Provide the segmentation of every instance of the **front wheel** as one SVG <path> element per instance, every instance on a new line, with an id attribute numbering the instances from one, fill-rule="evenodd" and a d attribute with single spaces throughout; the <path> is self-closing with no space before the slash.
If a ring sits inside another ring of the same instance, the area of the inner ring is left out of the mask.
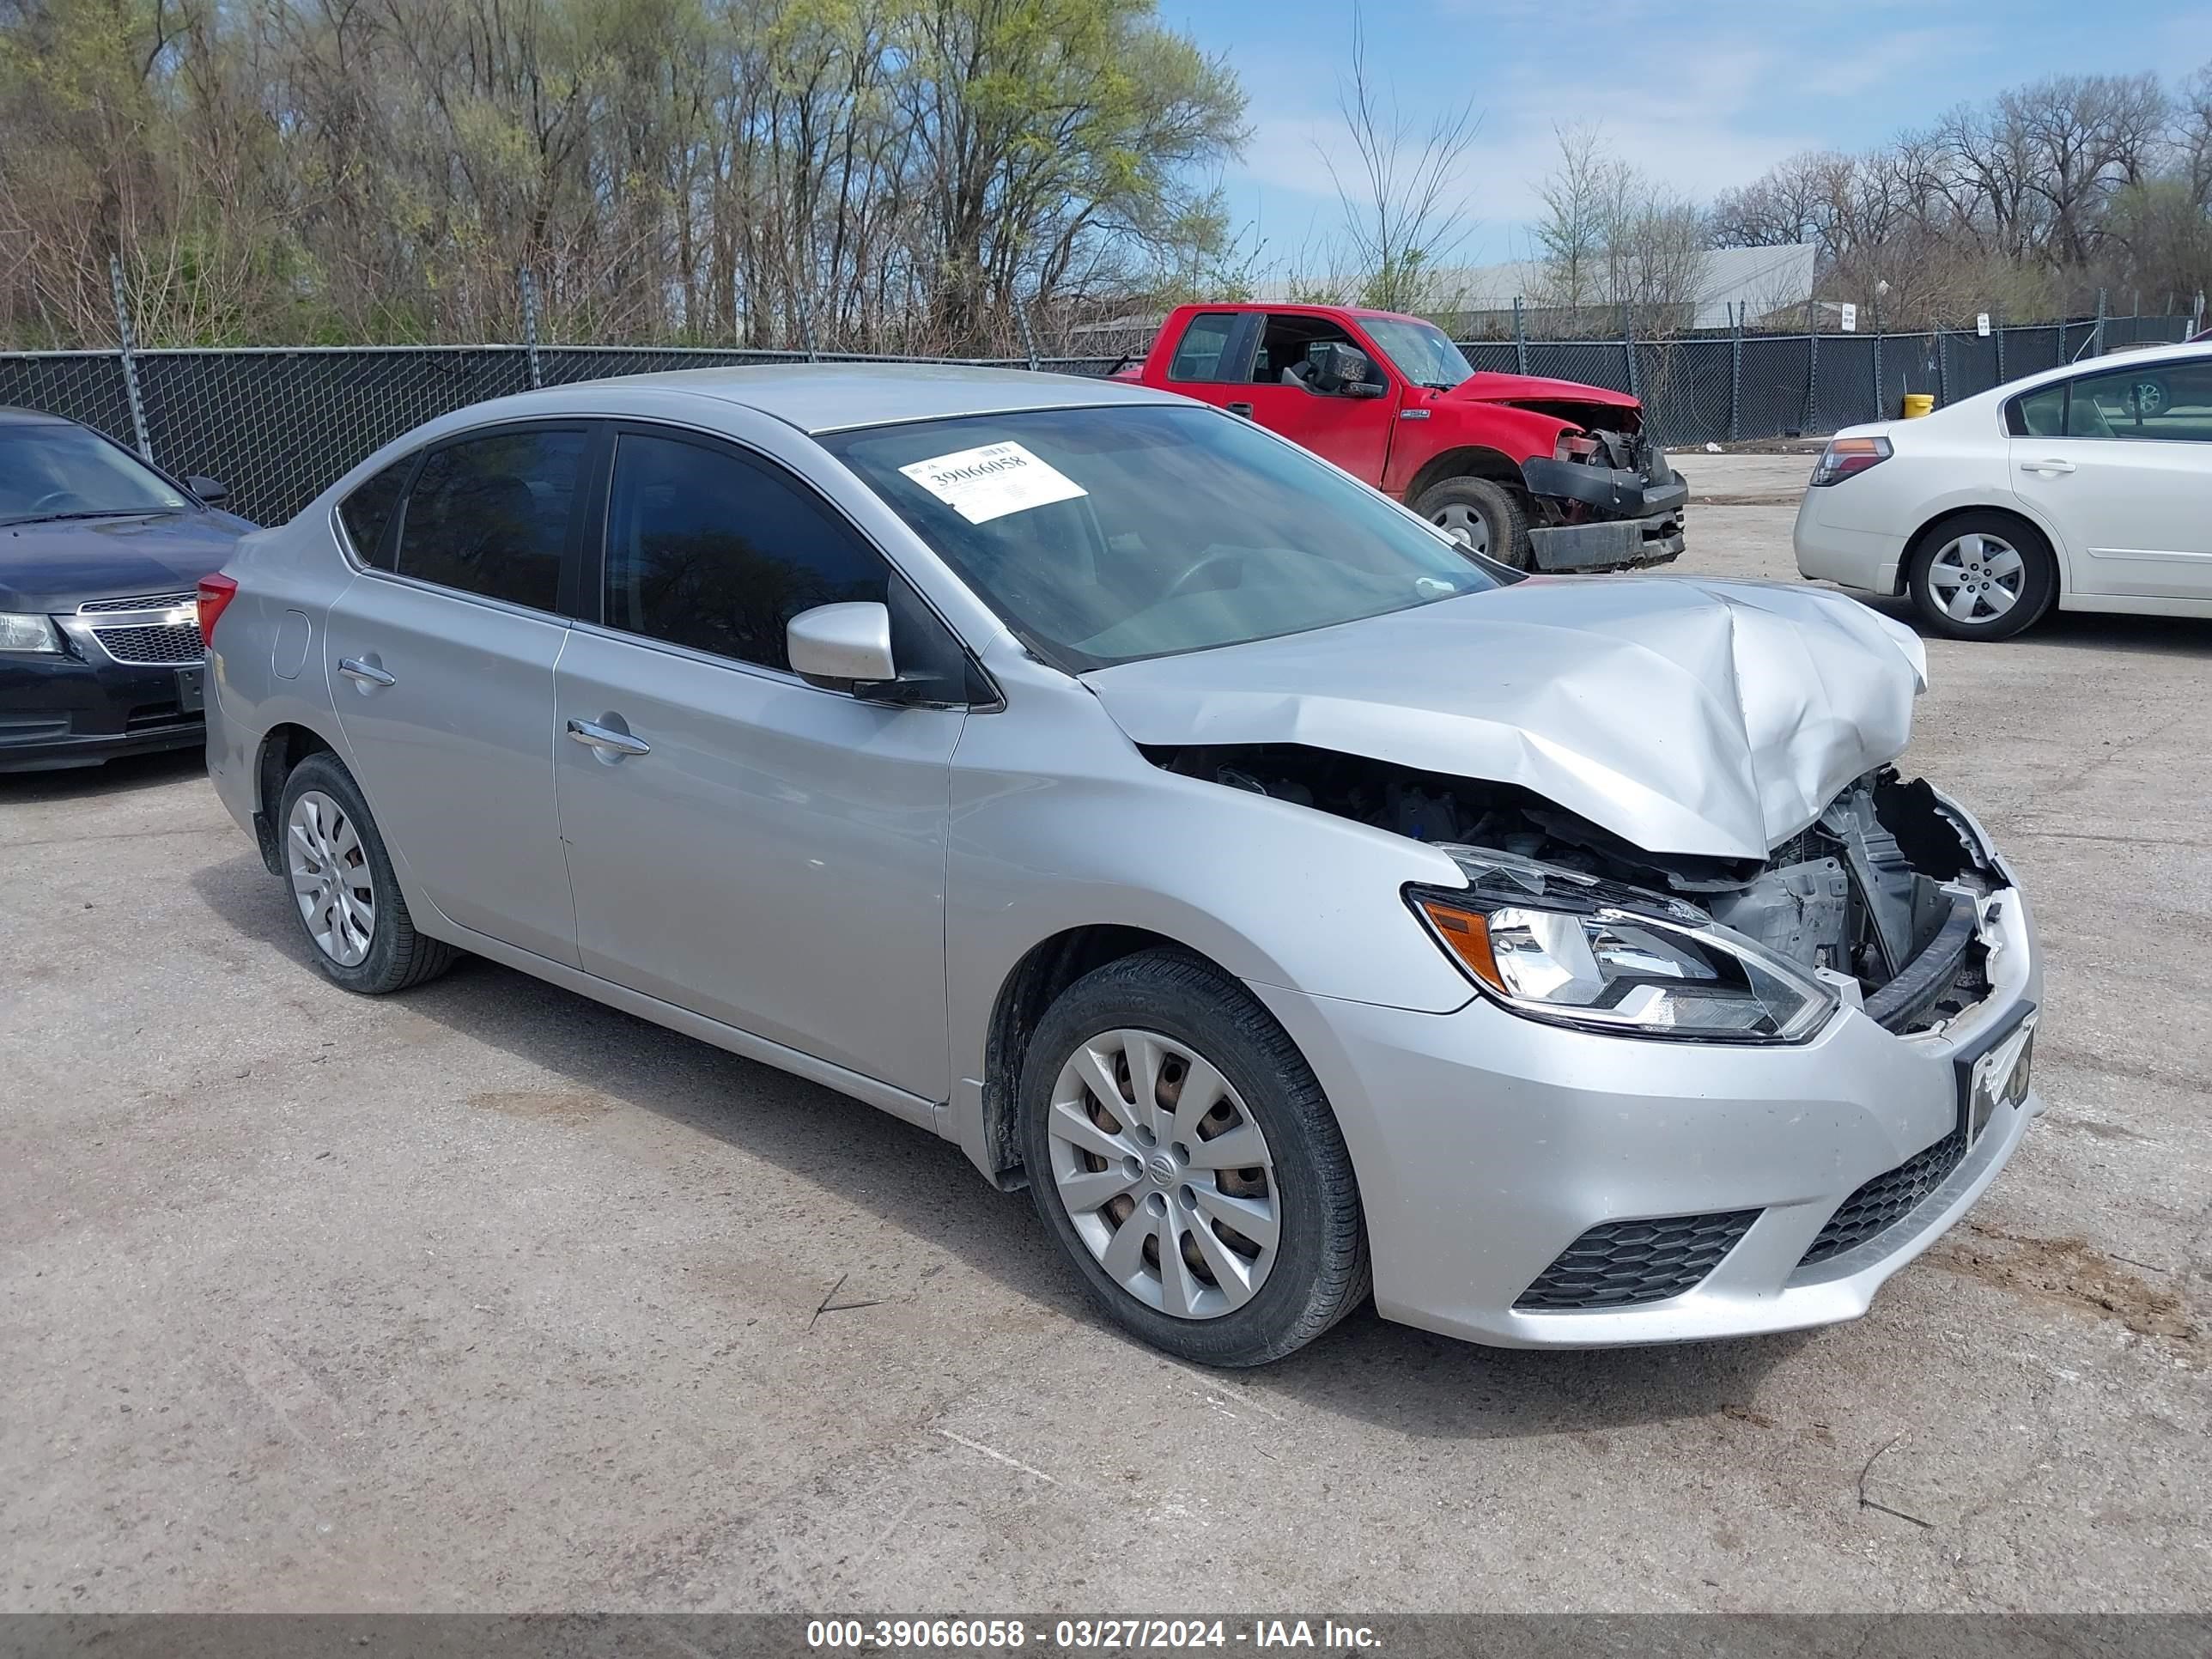
<path id="1" fill-rule="evenodd" d="M 2056 599 L 2057 563 L 2046 538 L 2029 524 L 2008 514 L 1992 511 L 1964 514 L 1923 536 L 1910 562 L 1909 587 L 1917 608 L 1934 630 L 1954 639 L 1990 641 L 2011 637 L 2036 622 Z"/>
<path id="2" fill-rule="evenodd" d="M 1519 569 L 1528 569 L 1532 563 L 1526 511 L 1520 499 L 1507 487 L 1486 478 L 1454 476 L 1429 487 L 1412 505 L 1416 512 L 1471 550 Z"/>
<path id="3" fill-rule="evenodd" d="M 1170 951 L 1146 951 L 1099 968 L 1069 988 L 1039 1023 L 1023 1063 L 1018 1098 L 1025 1164 L 1038 1212 L 1079 1271 L 1093 1301 L 1115 1322 L 1167 1352 L 1202 1364 L 1249 1367 L 1284 1357 L 1321 1334 L 1365 1298 L 1370 1281 L 1362 1211 L 1348 1153 L 1321 1089 L 1292 1042 L 1247 993 L 1204 964 Z"/>

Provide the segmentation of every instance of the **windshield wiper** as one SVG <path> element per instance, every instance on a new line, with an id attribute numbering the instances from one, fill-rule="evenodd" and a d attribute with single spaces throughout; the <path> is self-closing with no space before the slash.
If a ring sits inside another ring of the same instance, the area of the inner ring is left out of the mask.
<path id="1" fill-rule="evenodd" d="M 141 508 L 96 509 L 26 515 L 0 520 L 0 526 L 66 521 L 124 516 L 150 516 L 171 514 L 182 509 L 165 507 L 144 507 Z"/>

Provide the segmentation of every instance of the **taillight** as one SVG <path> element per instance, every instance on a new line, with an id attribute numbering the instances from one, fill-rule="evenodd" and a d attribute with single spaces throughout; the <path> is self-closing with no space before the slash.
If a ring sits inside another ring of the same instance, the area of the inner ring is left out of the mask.
<path id="1" fill-rule="evenodd" d="M 214 630 L 220 617 L 239 590 L 235 579 L 220 574 L 204 576 L 198 584 L 197 602 L 198 621 L 204 647 L 210 647 Z"/>
<path id="2" fill-rule="evenodd" d="M 1809 482 L 1811 487 L 1826 487 L 1873 467 L 1892 455 L 1891 442 L 1883 436 L 1840 437 L 1830 441 L 1814 469 Z"/>

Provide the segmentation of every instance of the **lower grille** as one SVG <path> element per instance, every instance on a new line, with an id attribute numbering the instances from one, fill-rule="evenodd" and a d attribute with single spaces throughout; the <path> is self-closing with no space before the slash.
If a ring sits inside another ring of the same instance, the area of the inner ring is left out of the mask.
<path id="1" fill-rule="evenodd" d="M 191 665 L 203 660 L 205 648 L 196 622 L 93 629 L 94 636 L 115 662 L 134 665 Z"/>
<path id="2" fill-rule="evenodd" d="M 1515 1308 L 1526 1310 L 1609 1309 L 1660 1301 L 1686 1292 L 1701 1282 L 1745 1235 L 1761 1211 L 1751 1210 L 1601 1224 L 1582 1235 L 1516 1300 Z"/>
<path id="3" fill-rule="evenodd" d="M 125 719 L 125 732 L 135 732 L 187 725 L 198 726 L 203 722 L 198 714 L 186 714 L 177 702 L 165 703 L 142 705 L 131 710 Z"/>
<path id="4" fill-rule="evenodd" d="M 1962 1159 L 1967 1148 L 1963 1126 L 1899 1165 L 1869 1180 L 1844 1201 L 1801 1259 L 1800 1267 L 1815 1265 L 1856 1247 L 1890 1228 L 1914 1210 L 1948 1178 Z"/>

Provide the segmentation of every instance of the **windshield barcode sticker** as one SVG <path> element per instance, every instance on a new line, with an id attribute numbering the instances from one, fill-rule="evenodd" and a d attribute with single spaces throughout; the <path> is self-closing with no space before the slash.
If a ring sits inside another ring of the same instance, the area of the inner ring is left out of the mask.
<path id="1" fill-rule="evenodd" d="M 899 471 L 959 513 L 970 524 L 981 524 L 1009 514 L 1086 495 L 1085 489 L 1016 442 L 1002 442 L 963 450 L 900 467 Z"/>

